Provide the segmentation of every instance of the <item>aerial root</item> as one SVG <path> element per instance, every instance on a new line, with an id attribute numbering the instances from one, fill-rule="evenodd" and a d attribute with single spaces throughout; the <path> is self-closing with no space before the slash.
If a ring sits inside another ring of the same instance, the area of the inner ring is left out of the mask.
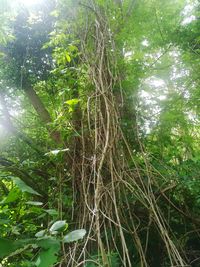
<path id="1" fill-rule="evenodd" d="M 118 107 L 124 103 L 122 88 L 119 88 L 120 92 L 120 104 L 113 91 L 114 86 L 120 87 L 120 76 L 118 72 L 117 64 L 109 51 L 115 49 L 115 45 L 110 33 L 108 23 L 96 5 L 95 10 L 96 18 L 92 37 L 87 33 L 87 38 L 82 40 L 82 60 L 88 67 L 88 78 L 95 89 L 88 98 L 87 108 L 83 109 L 81 146 L 79 148 L 79 159 L 82 158 L 81 168 L 79 163 L 75 157 L 74 160 L 75 164 L 71 168 L 79 168 L 79 177 L 75 177 L 81 188 L 78 201 L 79 209 L 75 209 L 76 217 L 79 221 L 78 226 L 87 229 L 87 236 L 84 244 L 71 247 L 67 255 L 67 266 L 83 266 L 88 262 L 95 262 L 97 266 L 110 266 L 110 256 L 113 252 L 117 253 L 124 267 L 132 267 L 133 256 L 129 252 L 130 240 L 127 240 L 127 235 L 132 238 L 133 245 L 137 250 L 140 260 L 140 266 L 147 267 L 148 265 L 146 257 L 150 227 L 155 224 L 164 243 L 171 266 L 187 266 L 171 238 L 170 230 L 157 202 L 152 185 L 156 184 L 154 176 L 150 172 L 151 166 L 143 152 L 145 167 L 142 171 L 133 154 L 132 149 L 128 143 L 120 125 L 121 119 L 121 115 Z M 141 210 L 148 216 L 146 231 L 146 241 L 141 240 L 142 221 L 138 212 L 133 209 L 135 203 L 139 203 Z M 93 51 L 87 51 L 87 42 L 93 40 Z M 98 254 L 99 258 L 92 257 L 94 253 Z M 88 131 L 84 130 L 88 124 Z M 130 168 L 130 162 L 134 168 Z M 144 180 L 144 173 L 146 177 Z"/>

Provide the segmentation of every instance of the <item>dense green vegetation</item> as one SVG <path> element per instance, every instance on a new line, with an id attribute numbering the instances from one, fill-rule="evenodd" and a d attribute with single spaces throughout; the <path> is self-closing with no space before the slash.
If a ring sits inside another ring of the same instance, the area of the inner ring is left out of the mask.
<path id="1" fill-rule="evenodd" d="M 76 266 L 135 267 L 200 266 L 200 144 L 200 4 L 198 0 L 50 0 L 34 1 L 0 0 L 0 267 L 53 267 Z"/>

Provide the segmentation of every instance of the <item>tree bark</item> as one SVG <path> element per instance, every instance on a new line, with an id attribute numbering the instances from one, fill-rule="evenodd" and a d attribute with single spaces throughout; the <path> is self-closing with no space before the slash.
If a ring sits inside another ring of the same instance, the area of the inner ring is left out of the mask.
<path id="1" fill-rule="evenodd" d="M 30 86 L 29 88 L 24 90 L 24 91 L 30 102 L 34 108 L 41 120 L 42 121 L 44 122 L 47 128 L 52 139 L 57 143 L 61 143 L 61 138 L 60 133 L 56 130 L 51 130 L 49 124 L 52 123 L 52 119 L 48 111 L 44 105 L 40 98 L 36 93 L 34 89 Z"/>
<path id="2" fill-rule="evenodd" d="M 46 124 L 51 123 L 52 121 L 52 120 L 49 113 L 45 107 L 39 96 L 38 96 L 35 91 L 32 87 L 28 87 L 30 88 L 24 90 L 25 93 L 37 113 L 42 121 Z"/>

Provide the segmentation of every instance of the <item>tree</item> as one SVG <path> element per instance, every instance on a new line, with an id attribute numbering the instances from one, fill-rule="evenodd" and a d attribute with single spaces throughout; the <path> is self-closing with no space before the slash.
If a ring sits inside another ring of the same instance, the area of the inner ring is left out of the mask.
<path id="1" fill-rule="evenodd" d="M 199 209 L 198 174 L 199 170 L 198 125 L 198 109 L 195 98 L 198 94 L 198 78 L 195 69 L 199 67 L 198 55 L 198 20 L 195 16 L 189 25 L 184 22 L 188 8 L 187 1 L 109 1 L 105 0 L 87 1 L 65 1 L 61 0 L 44 2 L 29 9 L 24 7 L 18 10 L 14 20 L 8 20 L 9 29 L 14 38 L 1 43 L 2 57 L 0 62 L 1 88 L 1 123 L 9 134 L 1 146 L 0 169 L 0 188 L 2 195 L 0 206 L 0 223 L 2 227 L 0 242 L 0 257 L 4 266 L 96 266 L 198 266 L 200 252 L 198 247 Z M 195 1 L 191 1 L 193 13 L 198 15 L 198 6 Z M 188 49 L 188 42 L 193 49 Z"/>

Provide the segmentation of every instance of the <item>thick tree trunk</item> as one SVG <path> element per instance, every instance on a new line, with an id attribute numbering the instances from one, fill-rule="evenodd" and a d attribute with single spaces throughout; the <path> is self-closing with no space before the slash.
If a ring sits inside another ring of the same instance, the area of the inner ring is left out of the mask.
<path id="1" fill-rule="evenodd" d="M 33 106 L 40 118 L 45 124 L 53 140 L 57 143 L 61 143 L 61 138 L 60 133 L 56 130 L 51 130 L 49 124 L 52 123 L 52 119 L 48 111 L 44 105 L 40 98 L 36 93 L 34 89 L 30 86 L 29 88 L 24 90 L 24 91 L 30 102 Z"/>

